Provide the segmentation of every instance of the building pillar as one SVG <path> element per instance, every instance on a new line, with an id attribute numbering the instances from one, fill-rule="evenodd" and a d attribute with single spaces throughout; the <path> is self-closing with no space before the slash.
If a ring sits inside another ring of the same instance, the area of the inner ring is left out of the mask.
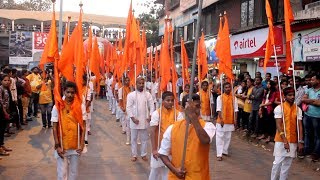
<path id="1" fill-rule="evenodd" d="M 15 31 L 15 24 L 13 19 L 12 22 L 12 31 Z"/>
<path id="2" fill-rule="evenodd" d="M 43 33 L 44 29 L 44 24 L 42 20 L 41 25 L 41 33 Z"/>

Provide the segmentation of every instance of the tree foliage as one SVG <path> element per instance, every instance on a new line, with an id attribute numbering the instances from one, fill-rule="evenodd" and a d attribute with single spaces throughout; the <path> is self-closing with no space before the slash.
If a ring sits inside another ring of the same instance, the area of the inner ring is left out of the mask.
<path id="1" fill-rule="evenodd" d="M 0 0 L 0 9 L 15 9 L 19 10 L 36 11 L 47 11 L 51 9 L 52 1 L 50 0 L 25 0 L 18 2 L 17 2 L 14 0 Z"/>
<path id="2" fill-rule="evenodd" d="M 151 46 L 151 43 L 153 46 L 161 44 L 160 43 L 159 33 L 159 29 L 158 12 L 163 8 L 158 4 L 154 4 L 155 0 L 147 0 L 147 1 L 139 5 L 146 9 L 146 11 L 140 14 L 139 13 L 138 20 L 139 20 L 141 25 L 145 27 L 146 31 L 146 36 L 148 44 L 148 46 Z"/>

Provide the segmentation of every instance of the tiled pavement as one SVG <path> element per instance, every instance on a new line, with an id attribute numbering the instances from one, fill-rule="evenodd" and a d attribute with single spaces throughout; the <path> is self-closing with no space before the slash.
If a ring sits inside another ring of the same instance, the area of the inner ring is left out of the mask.
<path id="1" fill-rule="evenodd" d="M 119 123 L 115 122 L 115 117 L 111 115 L 108 109 L 106 100 L 97 100 L 95 104 L 94 123 L 92 130 L 92 134 L 89 138 L 89 143 L 88 152 L 81 157 L 80 166 L 79 179 L 84 180 L 98 180 L 103 179 L 118 180 L 146 180 L 149 172 L 149 162 L 144 162 L 140 159 L 135 163 L 130 162 L 130 147 L 125 144 L 125 135 L 122 135 Z M 56 179 L 56 165 L 53 156 L 53 147 L 52 130 L 43 130 L 39 120 L 33 121 L 25 130 L 10 138 L 5 141 L 8 146 L 15 148 L 9 157 L 4 157 L 0 162 L 0 179 L 6 180 L 27 179 L 25 180 L 52 179 Z M 213 142 L 210 154 L 210 159 L 211 179 L 270 179 L 270 172 L 273 159 L 272 152 L 257 147 L 241 139 L 235 135 L 232 140 L 231 145 L 231 157 L 225 159 L 221 162 L 215 161 L 215 144 Z M 303 163 L 295 162 L 290 171 L 290 175 L 289 179 L 320 179 L 320 173 L 313 170 Z"/>

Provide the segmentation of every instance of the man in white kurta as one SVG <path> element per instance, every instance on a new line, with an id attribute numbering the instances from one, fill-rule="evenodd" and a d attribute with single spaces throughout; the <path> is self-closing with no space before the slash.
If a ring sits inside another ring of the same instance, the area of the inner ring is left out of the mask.
<path id="1" fill-rule="evenodd" d="M 221 98 L 221 94 L 217 99 L 217 107 L 218 117 L 216 125 L 217 130 L 216 137 L 216 142 L 217 160 L 220 161 L 222 160 L 222 155 L 224 155 L 228 156 L 228 151 L 231 139 L 232 133 L 233 132 L 235 128 L 234 123 L 236 123 L 238 109 L 238 105 L 237 100 L 231 93 L 231 84 L 229 83 L 225 83 L 224 86 L 224 93 L 222 96 L 222 100 Z"/>
<path id="2" fill-rule="evenodd" d="M 131 138 L 132 161 L 136 161 L 138 156 L 137 147 L 137 140 L 138 134 L 140 135 L 141 145 L 141 154 L 142 159 L 146 161 L 147 159 L 146 155 L 147 155 L 148 132 L 149 122 L 151 118 L 151 115 L 155 108 L 154 109 L 153 101 L 152 97 L 150 93 L 144 91 L 144 87 L 145 79 L 140 77 L 136 81 L 137 90 L 128 94 L 127 99 L 126 109 L 127 113 L 130 118 Z"/>
<path id="3" fill-rule="evenodd" d="M 119 89 L 118 93 L 119 105 L 119 115 L 122 128 L 122 132 L 124 135 L 125 133 L 127 138 L 126 141 L 126 145 L 130 145 L 130 140 L 131 142 L 130 136 L 131 132 L 130 127 L 130 119 L 127 113 L 126 109 L 127 95 L 128 95 L 127 92 L 130 92 L 130 81 L 129 77 L 125 77 L 123 86 Z"/>
<path id="4" fill-rule="evenodd" d="M 107 95 L 106 93 L 107 97 L 107 98 L 109 102 L 109 110 L 111 111 L 113 103 L 113 95 L 111 86 L 112 86 L 113 81 L 113 77 L 111 71 L 106 79 L 106 83 L 105 81 L 106 85 Z"/>
<path id="5" fill-rule="evenodd" d="M 150 92 L 151 92 L 152 97 L 156 108 L 159 108 L 158 100 L 157 99 L 159 86 L 158 82 L 156 82 L 154 77 L 152 77 L 151 88 Z"/>
<path id="6" fill-rule="evenodd" d="M 118 81 L 115 85 L 115 91 L 114 89 L 115 94 L 114 95 L 116 103 L 115 116 L 116 114 L 116 121 L 119 122 L 120 120 L 121 114 L 120 110 L 121 111 L 120 107 L 119 106 L 119 96 L 118 98 L 119 94 L 120 84 Z"/>

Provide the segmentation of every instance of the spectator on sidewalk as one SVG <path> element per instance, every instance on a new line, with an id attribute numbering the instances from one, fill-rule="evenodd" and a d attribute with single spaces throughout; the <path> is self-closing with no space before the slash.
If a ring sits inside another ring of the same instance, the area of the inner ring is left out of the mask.
<path id="1" fill-rule="evenodd" d="M 305 137 L 305 147 L 304 145 L 306 155 L 311 155 L 313 161 L 318 161 L 318 160 L 320 156 L 320 75 L 316 75 L 311 78 L 311 80 L 312 88 L 307 89 L 301 103 L 305 103 L 308 107 L 304 109 L 305 111 L 305 115 L 303 120 Z"/>
<path id="2" fill-rule="evenodd" d="M 24 90 L 22 96 L 23 115 L 23 123 L 26 124 L 27 124 L 27 119 L 28 121 L 27 116 L 28 110 L 30 99 L 30 98 L 32 94 L 30 82 L 26 77 L 30 74 L 29 73 L 25 68 L 23 71 L 22 69 L 22 78 L 25 82 L 24 86 Z"/>
<path id="3" fill-rule="evenodd" d="M 39 105 L 41 110 L 42 124 L 44 130 L 46 127 L 51 128 L 52 126 L 50 118 L 51 118 L 51 114 L 53 103 L 52 96 L 52 92 L 51 90 L 53 87 L 52 81 L 49 75 L 47 77 L 43 79 L 42 84 L 39 95 Z"/>
<path id="4" fill-rule="evenodd" d="M 271 73 L 266 73 L 265 78 L 266 79 L 262 81 L 262 85 L 264 89 L 267 89 L 267 84 L 271 79 Z"/>
<path id="5" fill-rule="evenodd" d="M 237 123 L 237 127 L 235 127 L 236 129 L 243 130 L 243 127 L 241 122 L 243 121 L 243 113 L 244 103 L 245 97 L 243 95 L 245 92 L 247 87 L 246 86 L 246 80 L 243 80 L 239 85 L 234 88 L 234 94 L 237 99 L 238 105 L 238 110 Z"/>
<path id="6" fill-rule="evenodd" d="M 295 90 L 291 87 L 287 87 L 289 88 L 283 89 L 284 93 L 285 101 L 283 105 L 279 105 L 275 108 L 274 112 L 276 121 L 277 128 L 277 132 L 275 138 L 275 142 L 274 151 L 273 155 L 275 156 L 275 161 L 274 159 L 271 175 L 271 180 L 275 180 L 278 179 L 279 173 L 280 170 L 280 180 L 288 179 L 288 174 L 293 160 L 296 156 L 297 148 L 299 152 L 303 151 L 303 143 L 302 116 L 302 112 L 300 108 L 297 109 L 294 102 L 295 98 Z M 284 115 L 284 121 L 282 120 Z M 299 128 L 298 130 L 297 125 Z"/>
<path id="7" fill-rule="evenodd" d="M 260 140 L 265 139 L 266 137 L 266 141 L 267 143 L 271 141 L 271 137 L 274 136 L 276 128 L 276 122 L 275 122 L 273 110 L 274 110 L 274 104 L 276 89 L 275 87 L 276 85 L 273 81 L 269 81 L 267 84 L 267 88 L 265 93 L 264 96 L 262 104 L 260 106 L 260 111 L 262 114 L 261 122 L 262 130 L 262 135 L 257 139 Z"/>
<path id="8" fill-rule="evenodd" d="M 251 94 L 254 87 L 254 80 L 250 78 L 246 80 L 247 87 L 245 93 L 244 92 L 243 96 L 245 99 L 243 111 L 242 120 L 242 127 L 244 128 L 245 132 L 247 132 L 249 128 L 249 118 L 252 111 L 252 100 L 249 99 Z"/>
<path id="9" fill-rule="evenodd" d="M 258 77 L 255 78 L 255 86 L 252 91 L 252 92 L 249 97 L 250 100 L 252 100 L 252 111 L 250 115 L 249 122 L 250 126 L 249 131 L 250 132 L 252 133 L 251 137 L 254 138 L 256 138 L 257 137 L 261 127 L 259 125 L 259 113 L 260 104 L 262 103 L 264 92 L 264 90 L 261 84 L 262 80 L 262 78 L 258 76 Z"/>
<path id="10" fill-rule="evenodd" d="M 41 88 L 42 82 L 41 77 L 39 73 L 39 68 L 37 67 L 35 67 L 30 70 L 33 72 L 26 77 L 30 82 L 32 93 L 30 100 L 29 106 L 29 110 L 28 115 L 30 117 L 37 117 L 38 109 L 39 97 L 39 93 Z"/>

